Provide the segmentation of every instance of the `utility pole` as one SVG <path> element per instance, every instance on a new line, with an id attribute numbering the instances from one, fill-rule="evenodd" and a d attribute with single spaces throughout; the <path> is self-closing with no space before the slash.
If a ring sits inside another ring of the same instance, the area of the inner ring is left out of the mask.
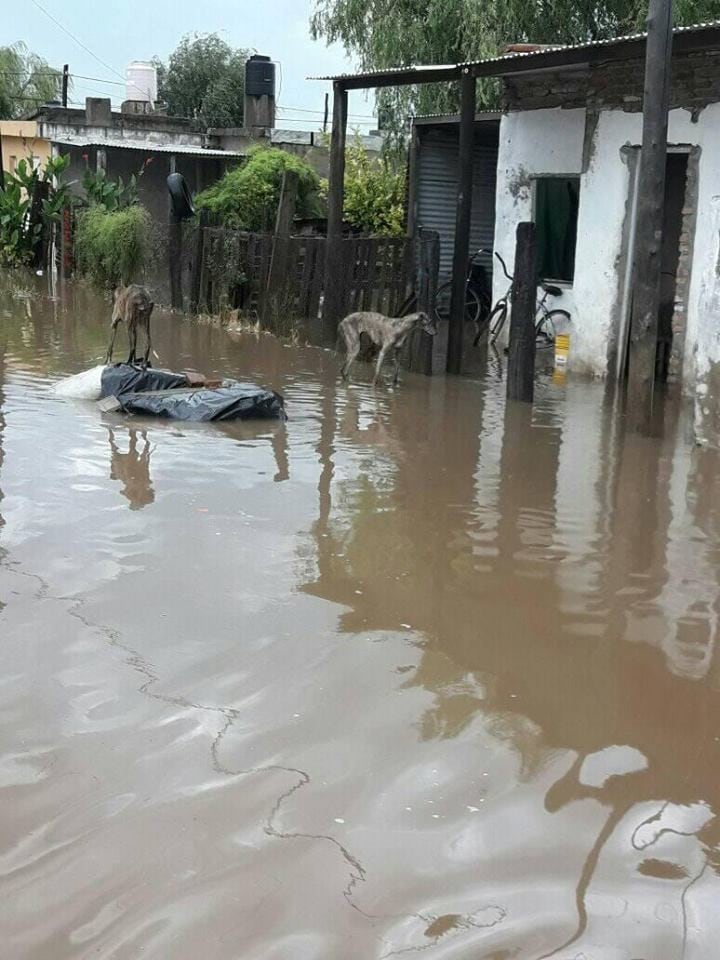
<path id="1" fill-rule="evenodd" d="M 631 328 L 627 393 L 627 414 L 630 425 L 636 432 L 647 434 L 651 432 L 652 422 L 660 293 L 662 240 L 667 150 L 667 132 L 671 79 L 672 39 L 672 0 L 650 0 L 647 27 L 643 112 L 643 131 L 638 183 L 637 220 L 633 274 Z"/>
<path id="2" fill-rule="evenodd" d="M 452 270 L 452 282 L 446 369 L 449 374 L 461 374 L 465 317 L 466 281 L 468 267 L 471 224 L 475 113 L 476 109 L 476 78 L 466 70 L 460 81 L 461 102 L 458 157 L 458 182 L 456 200 L 456 220 Z"/>
<path id="3" fill-rule="evenodd" d="M 67 109 L 68 101 L 69 66 L 68 64 L 64 64 L 62 76 L 62 94 L 61 98 L 63 107 Z"/>

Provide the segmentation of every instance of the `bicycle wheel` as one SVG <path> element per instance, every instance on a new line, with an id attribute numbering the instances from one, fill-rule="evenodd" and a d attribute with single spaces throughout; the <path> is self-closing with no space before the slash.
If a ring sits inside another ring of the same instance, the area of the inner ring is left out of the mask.
<path id="1" fill-rule="evenodd" d="M 555 321 L 562 322 L 563 326 L 571 321 L 571 316 L 569 312 L 563 309 L 558 308 L 547 312 L 540 318 L 536 325 L 535 331 L 536 337 L 540 336 L 544 336 L 549 344 L 554 343 L 555 337 Z"/>
<path id="2" fill-rule="evenodd" d="M 450 314 L 452 290 L 452 281 L 447 281 L 438 288 L 435 299 L 435 313 L 437 320 L 447 322 L 450 318 Z M 477 324 L 480 318 L 482 310 L 480 299 L 475 291 L 471 287 L 466 287 L 464 317 L 466 322 L 473 322 Z"/>
<path id="3" fill-rule="evenodd" d="M 490 334 L 490 342 L 494 343 L 501 332 L 507 317 L 508 307 L 506 300 L 501 300 L 495 306 L 490 315 L 488 323 Z"/>

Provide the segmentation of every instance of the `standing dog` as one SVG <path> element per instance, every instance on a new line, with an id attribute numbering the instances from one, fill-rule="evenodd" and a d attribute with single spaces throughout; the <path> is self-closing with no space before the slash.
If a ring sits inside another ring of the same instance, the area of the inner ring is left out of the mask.
<path id="1" fill-rule="evenodd" d="M 147 289 L 143 286 L 135 284 L 127 286 L 118 286 L 113 293 L 112 332 L 105 363 L 111 363 L 112 355 L 118 324 L 122 322 L 126 325 L 130 349 L 130 353 L 127 361 L 130 365 L 136 361 L 137 333 L 139 326 L 145 330 L 146 346 L 143 363 L 147 366 L 151 348 L 150 319 L 154 304 Z"/>
<path id="2" fill-rule="evenodd" d="M 388 352 L 394 349 L 395 369 L 393 383 L 397 385 L 399 374 L 400 352 L 412 330 L 421 329 L 433 337 L 437 332 L 436 322 L 423 312 L 414 313 L 400 318 L 389 318 L 377 312 L 356 312 L 345 317 L 339 324 L 338 333 L 345 340 L 346 358 L 340 372 L 345 380 L 349 379 L 350 368 L 360 352 L 360 337 L 363 333 L 380 349 L 373 380 L 373 384 L 377 383 L 383 363 Z"/>

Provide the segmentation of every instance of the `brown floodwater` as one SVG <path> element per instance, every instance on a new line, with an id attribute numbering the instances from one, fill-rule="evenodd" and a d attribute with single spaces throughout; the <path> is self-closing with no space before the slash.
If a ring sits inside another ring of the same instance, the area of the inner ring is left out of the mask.
<path id="1" fill-rule="evenodd" d="M 191 425 L 102 415 L 94 404 L 55 398 L 52 382 L 99 362 L 105 347 L 109 305 L 78 287 L 53 300 L 29 282 L 4 280 L 0 294 L 0 955 L 25 960 L 376 960 L 417 955 L 442 960 L 714 960 L 720 937 L 720 664 L 720 465 L 716 454 L 691 445 L 687 412 L 669 405 L 660 437 L 630 437 L 600 385 L 539 373 L 535 408 L 505 406 L 501 364 L 492 362 L 484 378 L 405 377 L 399 389 L 372 389 L 362 367 L 351 387 L 339 383 L 335 355 L 156 314 L 153 335 L 162 365 L 253 380 L 284 393 L 288 424 Z"/>

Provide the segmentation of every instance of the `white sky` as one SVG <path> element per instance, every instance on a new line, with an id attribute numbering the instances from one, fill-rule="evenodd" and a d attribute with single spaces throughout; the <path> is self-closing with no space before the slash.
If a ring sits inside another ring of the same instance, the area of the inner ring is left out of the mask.
<path id="1" fill-rule="evenodd" d="M 308 28 L 311 0 L 159 0 L 26 0 L 11 3 L 6 0 L 0 25 L 0 46 L 21 40 L 56 67 L 68 62 L 71 72 L 100 80 L 74 79 L 70 98 L 83 104 L 85 96 L 111 95 L 115 104 L 124 99 L 124 87 L 98 80 L 120 82 L 129 60 L 147 60 L 156 54 L 165 60 L 185 33 L 216 32 L 230 45 L 251 48 L 278 61 L 278 126 L 296 129 L 316 129 L 321 120 L 325 94 L 330 85 L 306 80 L 307 75 L 325 75 L 354 70 L 342 47 L 312 41 Z M 362 92 L 352 92 L 350 102 L 351 126 L 366 130 L 374 126 L 372 94 L 368 100 Z M 88 52 L 51 20 L 49 13 L 93 53 Z"/>

